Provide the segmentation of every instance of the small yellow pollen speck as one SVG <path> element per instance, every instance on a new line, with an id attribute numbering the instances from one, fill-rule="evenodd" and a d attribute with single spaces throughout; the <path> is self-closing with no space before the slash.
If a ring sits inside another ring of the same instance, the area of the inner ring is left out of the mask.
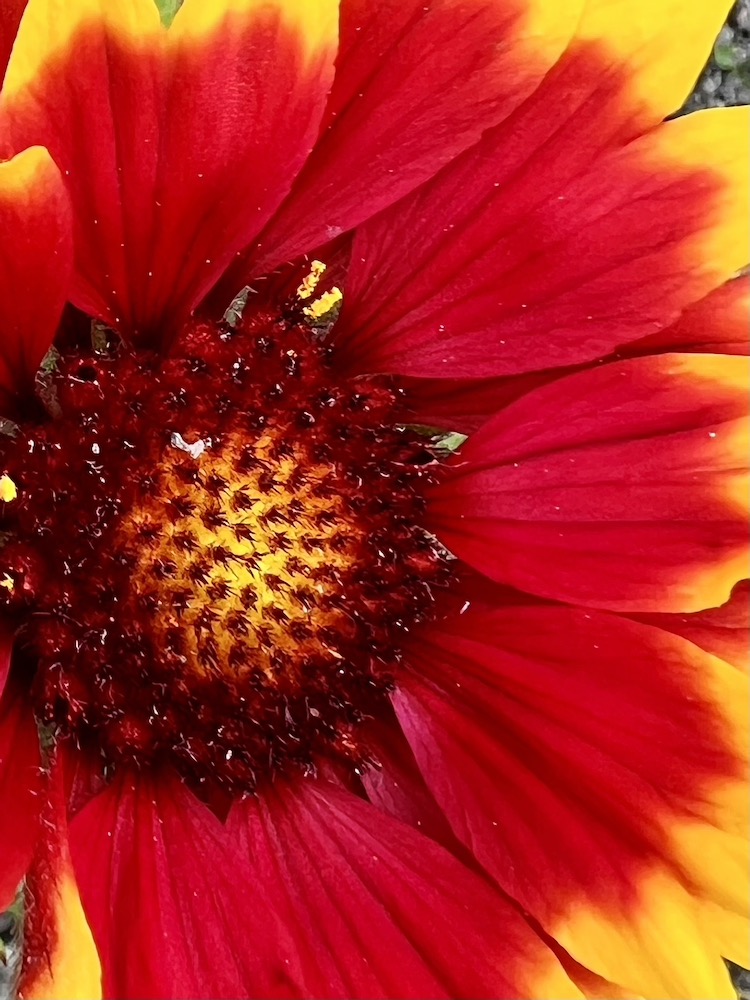
<path id="1" fill-rule="evenodd" d="M 12 577 L 7 574 L 0 580 L 0 586 L 5 587 L 10 593 L 14 589 L 15 582 Z"/>
<path id="2" fill-rule="evenodd" d="M 342 293 L 338 287 L 334 287 L 308 306 L 303 309 L 304 314 L 310 319 L 317 322 L 326 317 L 339 305 L 343 298 Z"/>
<path id="3" fill-rule="evenodd" d="M 7 474 L 3 474 L 0 478 L 0 500 L 6 502 L 10 502 L 16 499 L 18 494 L 17 488 L 15 483 Z"/>
<path id="4" fill-rule="evenodd" d="M 322 262 L 317 260 L 312 260 L 310 267 L 310 271 L 297 289 L 297 297 L 303 300 L 310 298 L 313 293 L 326 269 L 326 265 Z"/>

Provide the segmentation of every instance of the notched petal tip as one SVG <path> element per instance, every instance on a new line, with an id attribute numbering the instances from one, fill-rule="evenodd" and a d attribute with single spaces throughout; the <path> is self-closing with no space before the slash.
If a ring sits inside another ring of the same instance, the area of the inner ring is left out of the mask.
<path id="1" fill-rule="evenodd" d="M 293 0 L 217 0 L 208 4 L 203 0 L 185 0 L 175 17 L 171 29 L 171 37 L 176 41 L 200 41 L 229 29 L 232 24 L 239 25 L 250 18 L 280 19 L 286 29 L 299 36 L 308 61 L 336 46 L 338 38 L 339 0 L 308 0 L 303 4 Z"/>
<path id="2" fill-rule="evenodd" d="M 36 80 L 43 76 L 49 64 L 60 58 L 76 46 L 83 36 L 90 31 L 103 30 L 123 44 L 144 43 L 161 37 L 165 32 L 154 0 L 119 0 L 115 3 L 104 0 L 29 0 L 22 18 L 8 65 L 2 91 L 3 104 L 7 105 L 28 91 L 34 92 Z"/>

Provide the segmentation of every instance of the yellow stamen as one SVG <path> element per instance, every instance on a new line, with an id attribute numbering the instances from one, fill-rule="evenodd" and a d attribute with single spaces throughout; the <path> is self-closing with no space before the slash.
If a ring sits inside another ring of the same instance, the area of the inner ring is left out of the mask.
<path id="1" fill-rule="evenodd" d="M 7 574 L 0 580 L 0 586 L 4 587 L 11 593 L 15 585 L 14 579 Z"/>
<path id="2" fill-rule="evenodd" d="M 308 306 L 303 309 L 304 314 L 310 319 L 317 323 L 326 318 L 339 306 L 343 298 L 342 292 L 338 287 L 334 287 Z"/>
<path id="3" fill-rule="evenodd" d="M 16 499 L 18 494 L 17 488 L 15 483 L 7 474 L 3 474 L 0 478 L 0 500 L 6 502 L 10 502 Z"/>
<path id="4" fill-rule="evenodd" d="M 304 279 L 297 289 L 297 295 L 299 299 L 305 300 L 311 297 L 320 280 L 326 269 L 326 265 L 322 262 L 317 260 L 313 260 L 310 265 L 310 272 Z"/>

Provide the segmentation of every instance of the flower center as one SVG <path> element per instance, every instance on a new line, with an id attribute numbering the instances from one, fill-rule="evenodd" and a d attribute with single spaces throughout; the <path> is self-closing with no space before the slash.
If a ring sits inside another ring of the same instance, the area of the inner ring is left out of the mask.
<path id="1" fill-rule="evenodd" d="M 16 495 L 5 502 L 5 544 L 0 553 L 0 592 L 18 623 L 19 647 L 29 672 L 39 721 L 113 764 L 168 762 L 199 783 L 212 776 L 231 787 L 249 789 L 269 770 L 289 763 L 308 768 L 323 754 L 359 761 L 367 754 L 357 735 L 357 723 L 379 711 L 393 683 L 401 635 L 431 610 L 432 588 L 446 577 L 445 559 L 429 535 L 419 527 L 422 486 L 435 464 L 422 439 L 398 423 L 400 396 L 386 381 L 368 376 L 335 384 L 326 351 L 306 326 L 256 313 L 233 328 L 196 321 L 183 331 L 169 358 L 114 347 L 60 356 L 39 388 L 49 416 L 22 425 L 4 448 L 3 467 Z"/>

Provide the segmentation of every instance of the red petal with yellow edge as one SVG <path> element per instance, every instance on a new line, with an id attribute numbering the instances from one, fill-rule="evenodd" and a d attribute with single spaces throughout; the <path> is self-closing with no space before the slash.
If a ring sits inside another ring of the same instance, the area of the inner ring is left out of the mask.
<path id="1" fill-rule="evenodd" d="M 360 371 L 385 371 L 414 376 L 471 378 L 513 374 L 594 360 L 621 344 L 673 322 L 683 310 L 735 273 L 746 261 L 750 239 L 748 108 L 721 108 L 672 121 L 602 159 L 572 181 L 560 172 L 555 159 L 542 154 L 529 159 L 514 146 L 514 133 L 499 144 L 493 134 L 414 195 L 361 228 L 355 237 L 342 317 L 335 331 L 351 368 Z"/>
<path id="2" fill-rule="evenodd" d="M 450 16 L 456 3 L 395 3 L 371 5 L 372 14 L 365 24 L 355 18 L 365 6 L 363 0 L 343 0 L 342 48 L 351 58 L 341 62 L 330 110 L 339 112 L 339 126 L 324 137 L 285 207 L 266 233 L 260 258 L 254 261 L 254 273 L 307 250 L 325 236 L 325 225 L 335 218 L 338 227 L 354 226 L 430 177 L 450 156 L 436 157 L 433 151 L 442 147 L 452 157 L 470 145 L 456 142 L 455 116 L 487 106 L 487 95 L 497 91 L 496 84 L 461 106 L 458 99 L 475 82 L 477 64 L 466 66 L 462 88 L 449 60 L 473 22 L 466 22 L 440 51 L 441 71 L 433 77 L 423 71 L 424 53 L 420 53 L 417 81 L 401 59 L 382 57 L 401 22 L 414 8 L 439 24 L 437 13 L 444 8 Z M 495 149 L 500 157 L 506 155 L 509 135 L 514 148 L 543 149 L 541 160 L 554 163 L 559 176 L 575 174 L 599 153 L 646 131 L 683 103 L 707 58 L 731 5 L 727 0 L 688 7 L 676 0 L 651 3 L 647 0 L 587 0 L 567 51 L 516 113 L 507 120 Z M 540 40 L 570 34 L 570 10 L 542 2 L 531 18 L 537 22 L 536 39 L 530 38 L 526 59 L 540 50 Z M 379 71 L 370 79 L 379 87 L 390 88 L 380 121 L 366 122 L 360 117 L 369 92 L 356 90 L 357 81 L 368 73 L 374 61 Z M 390 195 L 376 203 L 362 198 L 362 191 L 381 190 L 373 185 L 383 167 L 392 169 Z M 403 103 L 405 94 L 420 97 L 426 84 L 430 100 L 421 107 Z M 432 156 L 429 173 L 413 176 L 423 150 Z M 400 164 L 381 159 L 385 147 L 403 151 Z M 399 131 L 406 139 L 427 124 L 427 133 L 418 137 L 420 145 L 399 140 Z M 429 113 L 446 109 L 453 117 L 443 122 L 430 120 Z M 484 117 L 479 128 L 471 132 L 472 141 L 493 123 Z M 300 217 L 318 223 L 310 232 L 300 229 Z M 234 284 L 244 284 L 247 266 L 237 271 Z M 384 122 L 391 132 L 376 146 Z M 340 191 L 342 196 L 338 206 L 330 202 Z M 374 154 L 368 161 L 364 153 L 374 145 Z M 553 52 L 546 50 L 542 57 L 555 60 Z M 358 134 L 366 124 L 369 135 Z M 359 27 L 361 40 L 351 33 Z M 331 208 L 324 216 L 317 208 Z"/>
<path id="3" fill-rule="evenodd" d="M 543 597 L 623 611 L 696 611 L 723 603 L 747 569 L 747 359 L 709 355 L 662 355 L 616 363 L 574 374 L 531 392 L 505 409 L 469 438 L 452 464 L 450 474 L 430 493 L 428 511 L 429 523 L 449 550 L 489 577 Z"/>
<path id="4" fill-rule="evenodd" d="M 73 258 L 70 205 L 58 170 L 45 149 L 33 146 L 0 165 L 0 346 L 0 405 L 11 406 L 14 395 L 31 389 L 38 366 L 51 344 L 68 294 Z"/>
<path id="5" fill-rule="evenodd" d="M 633 356 L 670 351 L 747 355 L 750 351 L 750 276 L 743 276 L 729 281 L 684 311 L 675 323 L 656 333 L 616 349 L 616 356 Z M 516 376 L 481 379 L 433 379 L 407 378 L 401 381 L 407 391 L 408 404 L 417 422 L 467 433 L 474 431 L 501 408 L 532 389 L 562 376 L 567 370 L 558 368 Z"/>
<path id="6" fill-rule="evenodd" d="M 243 285 L 249 267 L 255 275 L 306 252 L 330 237 L 350 229 L 408 193 L 478 139 L 484 130 L 502 120 L 533 90 L 564 49 L 574 29 L 583 0 L 564 0 L 556 4 L 541 0 L 342 0 L 340 53 L 325 122 L 327 126 L 286 203 L 261 237 L 261 249 L 237 274 L 234 284 Z"/>
<path id="7" fill-rule="evenodd" d="M 69 853 L 65 798 L 62 769 L 56 757 L 52 769 L 45 772 L 39 795 L 43 800 L 40 837 L 25 881 L 24 959 L 19 993 L 23 1000 L 99 1000 L 101 996 L 101 968 L 95 945 L 83 911 Z"/>
<path id="8" fill-rule="evenodd" d="M 26 4 L 26 0 L 0 0 L 0 81 L 4 75 L 7 64 L 15 39 L 18 27 Z"/>
<path id="9" fill-rule="evenodd" d="M 53 895 L 52 904 L 54 908 L 55 934 L 51 950 L 42 957 L 32 972 L 26 974 L 20 994 L 23 1000 L 99 1000 L 101 996 L 101 971 L 95 946 L 82 907 L 67 850 L 65 856 L 61 859 L 54 883 L 47 883 L 44 890 Z M 26 953 L 33 943 L 25 936 Z M 31 900 L 35 902 L 32 889 Z"/>
<path id="10" fill-rule="evenodd" d="M 750 276 L 746 275 L 727 282 L 687 309 L 673 325 L 618 349 L 619 354 L 642 354 L 654 351 L 697 352 L 746 355 L 750 353 Z"/>
<path id="11" fill-rule="evenodd" d="M 750 672 L 750 581 L 745 580 L 736 585 L 728 601 L 721 606 L 691 614 L 657 613 L 634 615 L 637 620 L 659 627 L 688 639 L 707 651 L 746 672 Z"/>
<path id="12" fill-rule="evenodd" d="M 280 923 L 296 953 L 287 963 L 290 975 L 295 970 L 304 983 L 293 996 L 340 998 L 482 998 L 517 997 L 557 999 L 580 996 L 546 946 L 498 893 L 434 842 L 403 823 L 399 823 L 352 794 L 327 783 L 301 780 L 267 789 L 256 799 L 247 799 L 235 806 L 228 822 L 250 860 L 252 881 L 274 899 Z"/>
<path id="13" fill-rule="evenodd" d="M 0 813 L 7 818 L 1 827 L 0 846 L 0 911 L 7 909 L 15 898 L 19 885 L 29 866 L 35 846 L 38 831 L 39 813 L 40 769 L 41 762 L 36 723 L 31 708 L 15 683 L 12 681 L 6 685 L 0 700 Z M 3 661 L 7 664 L 10 654 L 6 637 L 3 642 Z"/>
<path id="14" fill-rule="evenodd" d="M 407 667 L 393 696 L 396 711 L 425 778 L 458 835 L 492 876 L 577 960 L 606 979 L 644 997 L 678 999 L 732 996 L 729 980 L 718 952 L 703 944 L 699 922 L 703 896 L 682 866 L 687 856 L 679 838 L 693 823 L 716 833 L 708 856 L 723 859 L 721 838 L 731 832 L 719 826 L 724 786 L 742 780 L 745 768 L 722 698 L 743 699 L 744 676 L 682 639 L 614 615 L 557 607 L 515 607 L 487 612 L 472 610 L 416 635 L 406 655 Z M 712 899 L 719 900 L 719 885 L 728 894 L 734 870 L 716 871 Z"/>
<path id="15" fill-rule="evenodd" d="M 711 937 L 721 954 L 745 966 L 750 965 L 750 857 L 747 840 L 750 823 L 750 798 L 747 785 L 747 763 L 750 758 L 750 678 L 713 656 L 706 656 L 702 668 L 701 696 L 715 706 L 722 723 L 720 741 L 741 764 L 738 774 L 728 774 L 707 791 L 704 803 L 689 816 L 676 819 L 669 827 L 670 854 L 682 869 L 686 883 L 702 904 L 700 914 L 704 924 L 711 925 Z"/>
<path id="16" fill-rule="evenodd" d="M 167 33 L 152 0 L 112 3 L 107 0 L 29 0 L 8 70 L 1 103 L 8 133 L 15 148 L 39 141 L 48 147 L 65 174 L 75 208 L 77 261 L 74 301 L 82 310 L 100 317 L 131 338 L 155 338 L 169 330 L 206 294 L 238 251 L 253 240 L 287 192 L 315 139 L 332 77 L 337 35 L 337 0 L 314 0 L 303 5 L 286 0 L 186 0 Z"/>
<path id="17" fill-rule="evenodd" d="M 596 48 L 600 62 L 600 81 L 590 79 L 589 88 L 596 88 L 619 77 L 621 82 L 619 100 L 613 100 L 604 113 L 632 136 L 636 130 L 642 133 L 679 109 L 693 90 L 695 82 L 712 52 L 714 42 L 731 11 L 733 0 L 719 0 L 688 7 L 679 0 L 659 0 L 658 4 L 646 0 L 587 0 L 574 42 L 566 55 L 571 62 L 586 55 L 587 49 Z M 591 95 L 579 86 L 577 96 L 581 103 Z"/>

